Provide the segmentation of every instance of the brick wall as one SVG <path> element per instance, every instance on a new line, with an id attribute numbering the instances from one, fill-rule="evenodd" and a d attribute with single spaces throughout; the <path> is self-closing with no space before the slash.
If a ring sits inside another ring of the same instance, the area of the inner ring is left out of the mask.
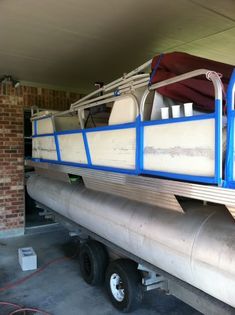
<path id="1" fill-rule="evenodd" d="M 65 110 L 70 107 L 71 102 L 80 98 L 80 94 L 35 87 L 21 86 L 17 88 L 13 88 L 10 84 L 2 84 L 0 87 L 0 236 L 4 235 L 19 234 L 23 232 L 24 222 L 24 150 L 23 125 L 24 109 L 30 108 L 31 106 L 36 105 L 42 108 L 60 110 Z"/>

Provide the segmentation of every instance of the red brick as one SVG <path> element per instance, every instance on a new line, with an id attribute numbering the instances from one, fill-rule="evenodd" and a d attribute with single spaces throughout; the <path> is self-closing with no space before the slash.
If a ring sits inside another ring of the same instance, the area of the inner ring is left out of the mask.
<path id="1" fill-rule="evenodd" d="M 38 88 L 26 86 L 21 86 L 15 89 L 10 85 L 4 86 L 0 84 L 0 179 L 2 175 L 7 181 L 0 182 L 0 207 L 1 211 L 0 220 L 0 230 L 18 227 L 22 227 L 24 224 L 24 190 L 23 155 L 24 150 L 23 141 L 23 112 L 25 108 L 29 108 L 33 105 L 37 105 L 49 109 L 64 110 L 68 109 L 71 103 L 81 98 L 81 94 L 50 90 L 43 88 Z"/>

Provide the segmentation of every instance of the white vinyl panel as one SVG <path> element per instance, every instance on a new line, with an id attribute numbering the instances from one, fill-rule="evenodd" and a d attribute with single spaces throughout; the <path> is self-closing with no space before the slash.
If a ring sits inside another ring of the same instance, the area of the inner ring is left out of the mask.
<path id="1" fill-rule="evenodd" d="M 129 128 L 127 129 L 109 130 L 105 131 L 89 132 L 87 134 L 87 138 L 90 151 L 91 158 L 92 164 L 96 165 L 112 167 L 130 169 L 135 169 L 136 143 L 136 132 L 135 128 Z"/>
<path id="2" fill-rule="evenodd" d="M 33 157 L 36 158 L 46 159 L 53 160 L 57 160 L 57 155 L 55 143 L 54 136 L 46 136 L 44 137 L 39 137 L 33 138 Z"/>
<path id="3" fill-rule="evenodd" d="M 87 164 L 87 160 L 84 143 L 82 133 L 75 133 L 77 134 L 73 134 L 59 135 L 58 138 L 60 150 L 61 160 L 64 161 L 78 163 L 83 163 Z"/>
<path id="4" fill-rule="evenodd" d="M 145 170 L 150 170 L 183 174 L 201 176 L 214 176 L 215 169 L 215 126 L 214 119 L 209 119 L 207 120 L 202 120 L 165 124 L 145 126 L 144 129 L 144 157 L 143 161 Z"/>
<path id="5" fill-rule="evenodd" d="M 38 143 L 37 138 L 32 138 L 32 157 L 35 158 L 39 158 L 39 156 Z"/>
<path id="6" fill-rule="evenodd" d="M 32 121 L 32 135 L 35 135 L 35 128 L 34 121 Z"/>
<path id="7" fill-rule="evenodd" d="M 53 128 L 52 119 L 50 118 L 43 118 L 45 119 L 41 119 L 37 120 L 37 133 L 38 135 L 43 134 L 53 133 L 54 132 Z"/>

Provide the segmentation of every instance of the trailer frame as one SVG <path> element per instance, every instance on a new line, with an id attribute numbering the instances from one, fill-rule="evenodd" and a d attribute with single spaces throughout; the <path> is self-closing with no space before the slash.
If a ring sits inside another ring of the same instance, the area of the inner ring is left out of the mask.
<path id="1" fill-rule="evenodd" d="M 143 290 L 146 291 L 157 289 L 163 290 L 167 294 L 175 296 L 178 299 L 189 305 L 198 311 L 206 315 L 235 315 L 235 309 L 204 292 L 181 280 L 161 269 L 136 256 L 111 242 L 101 237 L 95 233 L 65 217 L 42 204 L 37 202 L 38 206 L 44 210 L 44 215 L 49 215 L 53 216 L 55 220 L 69 231 L 71 236 L 75 236 L 79 238 L 80 242 L 83 243 L 90 239 L 95 240 L 101 243 L 109 250 L 110 250 L 120 257 L 128 258 L 138 264 L 138 270 L 144 271 L 145 275 L 142 279 Z"/>

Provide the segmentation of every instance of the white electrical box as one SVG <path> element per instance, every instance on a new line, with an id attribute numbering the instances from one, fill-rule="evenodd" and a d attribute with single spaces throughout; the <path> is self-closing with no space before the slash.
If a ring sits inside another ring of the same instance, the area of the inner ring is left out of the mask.
<path id="1" fill-rule="evenodd" d="M 33 270 L 37 269 L 37 256 L 35 252 L 32 247 L 26 247 L 24 248 L 19 248 L 18 251 L 19 262 L 21 267 L 23 271 Z"/>

